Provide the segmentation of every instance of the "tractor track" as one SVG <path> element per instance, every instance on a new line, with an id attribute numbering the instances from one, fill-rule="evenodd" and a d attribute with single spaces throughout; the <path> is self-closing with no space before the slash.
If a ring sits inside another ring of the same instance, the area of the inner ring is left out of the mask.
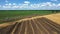
<path id="1" fill-rule="evenodd" d="M 59 25 L 48 19 L 44 17 L 39 18 L 27 20 L 22 20 L 21 22 L 17 22 L 13 25 L 11 25 L 7 27 L 0 29 L 0 34 L 60 34 L 60 25 Z"/>

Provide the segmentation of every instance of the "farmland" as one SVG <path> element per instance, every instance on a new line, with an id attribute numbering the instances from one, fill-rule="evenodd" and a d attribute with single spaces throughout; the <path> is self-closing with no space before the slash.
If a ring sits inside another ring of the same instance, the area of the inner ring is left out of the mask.
<path id="1" fill-rule="evenodd" d="M 20 19 L 28 16 L 32 16 L 43 15 L 52 14 L 52 11 L 50 10 L 0 10 L 0 22 L 1 24 L 1 20 L 8 20 L 8 18 L 10 22 L 11 21 L 18 20 L 20 17 Z M 16 19 L 15 20 L 15 18 L 16 18 Z"/>
<path id="2" fill-rule="evenodd" d="M 21 17 L 23 18 L 27 16 L 39 15 L 43 15 L 50 14 L 53 12 L 51 11 L 46 11 L 40 10 L 42 11 L 38 10 L 0 10 L 0 20 L 4 20 L 9 18 L 9 19 L 18 17 L 22 18 Z"/>
<path id="3" fill-rule="evenodd" d="M 0 24 L 0 34 L 60 34 L 60 25 L 59 23 L 58 25 L 58 20 L 60 24 L 60 14 L 60 13 L 58 13 L 56 14 L 47 15 L 41 16 L 37 16 L 30 18 L 26 18 L 19 20 L 16 22 L 7 23 L 3 24 Z M 55 21 L 56 19 L 57 21 Z"/>
<path id="4" fill-rule="evenodd" d="M 11 11 L 5 10 L 6 11 L 2 10 L 0 12 L 0 20 L 1 18 L 10 17 L 21 16 L 23 16 L 34 15 L 34 14 L 37 15 L 35 14 L 40 15 L 47 14 L 51 14 L 51 11 L 47 12 L 49 11 L 39 11 L 37 10 L 38 11 L 33 10 L 35 11 L 30 10 L 32 11 L 26 10 L 28 11 L 20 10 L 21 11 L 17 10 L 16 11 L 14 10 L 9 10 Z"/>

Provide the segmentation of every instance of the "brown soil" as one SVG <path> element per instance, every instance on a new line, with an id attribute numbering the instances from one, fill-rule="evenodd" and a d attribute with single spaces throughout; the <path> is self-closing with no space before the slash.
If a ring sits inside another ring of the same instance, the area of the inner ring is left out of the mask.
<path id="1" fill-rule="evenodd" d="M 55 22 L 60 25 L 60 13 L 56 14 L 54 14 L 43 16 Z"/>
<path id="2" fill-rule="evenodd" d="M 53 15 L 42 16 L 38 16 L 30 18 L 26 18 L 21 20 L 10 23 L 0 24 L 0 34 L 60 34 L 60 24 L 58 22 L 59 20 L 60 22 L 60 20 L 57 19 L 59 19 L 60 15 L 59 17 L 60 14 L 55 14 L 55 15 L 54 17 L 54 13 Z M 55 20 L 54 18 L 55 16 Z M 56 19 L 57 21 L 55 21 Z M 53 21 L 53 19 L 54 19 L 54 20 Z"/>

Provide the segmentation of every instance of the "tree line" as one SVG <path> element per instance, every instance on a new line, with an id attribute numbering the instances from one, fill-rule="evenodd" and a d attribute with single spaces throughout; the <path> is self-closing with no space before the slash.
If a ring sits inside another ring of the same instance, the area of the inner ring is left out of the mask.
<path id="1" fill-rule="evenodd" d="M 60 10 L 51 10 L 53 14 L 54 13 L 59 13 L 60 11 Z"/>

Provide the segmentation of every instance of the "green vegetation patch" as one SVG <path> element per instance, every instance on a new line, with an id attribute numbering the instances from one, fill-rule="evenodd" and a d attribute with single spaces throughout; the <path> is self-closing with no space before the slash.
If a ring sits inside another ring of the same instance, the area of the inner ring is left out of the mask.
<path id="1" fill-rule="evenodd" d="M 15 17 L 13 18 L 17 17 L 22 16 L 22 17 L 34 15 L 45 15 L 54 13 L 50 10 L 0 10 L 0 20 L 2 19 L 9 18 Z M 14 20 L 13 19 L 13 21 L 14 21 Z M 1 22 L 0 21 L 0 23 L 1 23 Z"/>

